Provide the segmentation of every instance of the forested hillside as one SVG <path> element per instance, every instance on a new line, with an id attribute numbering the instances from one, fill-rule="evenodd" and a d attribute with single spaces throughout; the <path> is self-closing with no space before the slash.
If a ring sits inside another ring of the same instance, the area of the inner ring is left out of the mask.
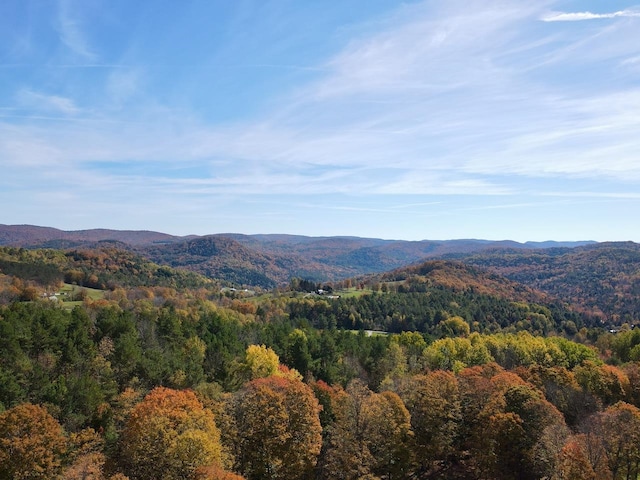
<path id="1" fill-rule="evenodd" d="M 553 249 L 529 251 L 515 250 L 495 250 L 467 256 L 454 256 L 468 264 L 486 268 L 515 281 L 543 291 L 581 308 L 584 312 L 598 316 L 615 324 L 640 321 L 640 245 L 630 242 L 620 242 L 584 246 L 572 249 Z"/>
<path id="2" fill-rule="evenodd" d="M 524 330 L 543 335 L 553 332 L 567 331 L 574 333 L 584 326 L 594 326 L 597 322 L 595 318 L 580 314 L 541 292 L 528 288 L 502 277 L 457 262 L 429 261 L 419 265 L 393 271 L 386 274 L 371 276 L 355 281 L 359 287 L 371 289 L 372 294 L 357 296 L 347 295 L 336 298 L 331 301 L 309 301 L 308 296 L 291 304 L 291 316 L 309 321 L 316 328 L 372 329 L 391 332 L 418 331 L 433 335 L 439 335 L 440 322 L 449 317 L 460 317 L 477 332 L 494 332 L 506 329 L 510 331 Z"/>
<path id="3" fill-rule="evenodd" d="M 288 255 L 266 253 L 248 248 L 228 237 L 214 235 L 172 244 L 149 247 L 139 250 L 140 254 L 144 255 L 156 262 L 197 272 L 210 278 L 220 279 L 241 286 L 269 288 L 285 284 L 294 276 L 320 276 L 324 278 L 331 277 L 334 272 L 320 264 L 308 261 L 292 253 Z"/>
<path id="4" fill-rule="evenodd" d="M 70 251 L 2 249 L 0 291 L 0 478 L 128 479 L 358 479 L 446 479 L 636 478 L 640 470 L 640 330 L 624 326 L 618 334 L 610 334 L 593 318 L 540 292 L 481 269 L 456 262 L 432 261 L 374 276 L 320 284 L 302 279 L 291 282 L 291 287 L 252 296 L 240 290 L 225 289 L 203 277 L 152 264 L 132 254 L 110 248 Z M 75 271 L 80 285 L 90 278 L 102 295 L 84 296 L 81 303 L 44 297 Z"/>
<path id="5" fill-rule="evenodd" d="M 161 286 L 181 288 L 195 288 L 214 285 L 212 280 L 188 271 L 178 270 L 155 264 L 135 254 L 107 243 L 102 247 L 94 249 L 77 249 L 65 250 L 43 249 L 29 250 L 22 248 L 0 247 L 0 273 L 18 279 L 24 286 L 24 281 L 32 282 L 46 291 L 53 291 L 64 282 L 84 287 L 113 290 L 118 287 L 145 286 Z"/>

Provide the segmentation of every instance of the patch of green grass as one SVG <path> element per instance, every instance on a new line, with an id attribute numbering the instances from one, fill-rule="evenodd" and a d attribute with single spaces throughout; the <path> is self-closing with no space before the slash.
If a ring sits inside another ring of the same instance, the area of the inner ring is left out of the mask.
<path id="1" fill-rule="evenodd" d="M 58 297 L 64 309 L 71 310 L 76 306 L 80 306 L 83 304 L 83 300 L 78 300 L 79 296 L 79 292 L 83 291 L 87 298 L 95 301 L 96 300 L 103 299 L 105 292 L 101 290 L 69 284 L 65 283 L 58 293 L 59 293 Z"/>
<path id="2" fill-rule="evenodd" d="M 83 305 L 83 302 L 81 301 L 70 301 L 66 302 L 66 301 L 62 303 L 63 308 L 67 310 L 73 310 L 74 307 Z"/>
<path id="3" fill-rule="evenodd" d="M 367 288 L 363 289 L 357 289 L 356 287 L 352 287 L 348 289 L 343 289 L 334 291 L 333 295 L 339 295 L 340 297 L 347 298 L 359 297 L 367 294 L 371 294 L 373 290 Z"/>
<path id="4" fill-rule="evenodd" d="M 66 303 L 77 303 L 75 299 L 80 291 L 84 291 L 87 297 L 93 300 L 103 299 L 104 297 L 105 291 L 97 289 L 75 285 L 65 283 L 58 293 L 60 294 L 60 299 Z"/>

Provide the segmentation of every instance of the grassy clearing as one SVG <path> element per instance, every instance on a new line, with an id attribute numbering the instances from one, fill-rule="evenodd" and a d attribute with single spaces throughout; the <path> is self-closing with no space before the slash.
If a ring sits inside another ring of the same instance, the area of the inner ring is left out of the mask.
<path id="1" fill-rule="evenodd" d="M 258 303 L 262 301 L 278 297 L 283 295 L 290 298 L 300 298 L 331 299 L 332 296 L 338 296 L 344 298 L 359 297 L 364 295 L 373 293 L 373 290 L 367 288 L 359 289 L 355 287 L 353 287 L 346 289 L 337 289 L 330 293 L 325 293 L 323 296 L 316 293 L 295 291 L 296 292 L 289 291 L 282 293 L 267 292 L 251 297 L 242 298 L 245 300 L 253 301 Z"/>
<path id="2" fill-rule="evenodd" d="M 72 309 L 76 306 L 83 304 L 83 301 L 77 299 L 83 295 L 92 300 L 96 300 L 103 299 L 105 292 L 102 290 L 79 286 L 65 283 L 61 289 L 56 293 L 56 297 L 61 301 L 65 309 Z"/>
<path id="3" fill-rule="evenodd" d="M 359 297 L 364 295 L 374 293 L 371 289 L 366 288 L 362 289 L 359 289 L 355 287 L 352 287 L 347 289 L 342 289 L 334 291 L 334 295 L 338 295 L 344 298 L 350 298 Z"/>
<path id="4" fill-rule="evenodd" d="M 93 300 L 95 300 L 104 298 L 104 291 L 87 287 L 82 287 L 75 285 L 65 283 L 59 293 L 64 294 L 65 297 L 72 298 L 78 294 L 81 290 L 85 292 L 87 296 Z"/>

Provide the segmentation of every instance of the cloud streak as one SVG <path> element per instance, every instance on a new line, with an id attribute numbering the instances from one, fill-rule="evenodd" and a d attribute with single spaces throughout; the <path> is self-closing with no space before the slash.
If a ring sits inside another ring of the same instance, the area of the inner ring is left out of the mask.
<path id="1" fill-rule="evenodd" d="M 545 22 L 568 22 L 589 20 L 606 19 L 620 18 L 624 17 L 629 18 L 640 18 L 640 11 L 630 10 L 623 10 L 609 13 L 593 13 L 588 11 L 582 12 L 552 12 L 542 17 L 541 20 Z"/>
<path id="2" fill-rule="evenodd" d="M 60 40 L 67 48 L 80 57 L 86 60 L 96 60 L 96 55 L 90 45 L 80 22 L 74 15 L 74 6 L 71 0 L 58 0 L 58 8 L 57 25 Z"/>
<path id="3" fill-rule="evenodd" d="M 29 89 L 23 89 L 18 92 L 17 97 L 18 102 L 24 106 L 34 110 L 47 111 L 69 115 L 74 115 L 79 114 L 80 110 L 72 99 L 57 95 L 52 95 L 40 93 Z"/>

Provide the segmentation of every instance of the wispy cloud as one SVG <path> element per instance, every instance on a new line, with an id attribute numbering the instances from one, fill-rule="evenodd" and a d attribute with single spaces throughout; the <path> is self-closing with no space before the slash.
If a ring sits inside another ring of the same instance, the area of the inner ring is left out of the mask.
<path id="1" fill-rule="evenodd" d="M 20 90 L 16 96 L 18 103 L 25 107 L 37 111 L 45 111 L 70 115 L 76 115 L 80 110 L 72 99 L 63 96 L 46 94 L 37 92 L 26 88 Z"/>
<path id="2" fill-rule="evenodd" d="M 632 10 L 623 10 L 609 13 L 593 13 L 588 11 L 582 12 L 574 12 L 570 13 L 566 12 L 551 12 L 542 17 L 541 20 L 547 22 L 557 22 L 578 21 L 616 18 L 621 17 L 640 17 L 640 11 Z"/>
<path id="3" fill-rule="evenodd" d="M 96 55 L 88 41 L 82 24 L 76 15 L 77 7 L 72 0 L 58 0 L 58 5 L 57 28 L 61 42 L 74 53 L 86 60 L 96 60 Z"/>
<path id="4" fill-rule="evenodd" d="M 407 7 L 374 33 L 356 38 L 320 66 L 316 80 L 282 98 L 282 105 L 260 118 L 226 125 L 210 125 L 188 113 L 141 105 L 120 119 L 104 111 L 99 121 L 115 123 L 110 127 L 91 128 L 91 124 L 32 129 L 31 133 L 40 143 L 47 142 L 77 165 L 95 161 L 125 161 L 152 165 L 161 162 L 199 162 L 208 166 L 214 176 L 202 191 L 285 193 L 289 191 L 328 193 L 352 190 L 383 194 L 503 195 L 514 191 L 503 179 L 495 180 L 496 174 L 532 177 L 573 175 L 626 177 L 640 173 L 640 167 L 631 152 L 640 150 L 635 134 L 640 126 L 635 110 L 640 94 L 630 91 L 612 96 L 598 90 L 578 95 L 540 82 L 534 83 L 523 76 L 528 67 L 510 63 L 515 52 L 526 50 L 532 64 L 547 53 L 554 43 L 522 34 L 539 17 L 545 4 L 529 6 L 516 2 L 480 2 L 470 8 L 465 2 L 429 3 Z M 129 68 L 110 71 L 106 78 L 106 94 L 119 103 L 134 96 L 140 88 L 140 69 Z M 78 110 L 71 99 L 41 96 L 41 101 L 69 115 Z"/>
<path id="5" fill-rule="evenodd" d="M 176 211 L 196 208 L 198 214 L 227 199 L 299 199 L 303 208 L 314 208 L 305 197 L 328 198 L 364 195 L 363 204 L 345 202 L 327 207 L 336 215 L 352 211 L 406 218 L 405 213 L 438 210 L 445 217 L 454 202 L 459 213 L 469 201 L 501 212 L 553 204 L 544 192 L 597 198 L 634 190 L 640 180 L 640 116 L 640 91 L 630 73 L 640 59 L 640 32 L 634 21 L 594 22 L 587 25 L 543 24 L 539 20 L 552 21 L 639 16 L 633 9 L 604 14 L 548 12 L 558 1 L 482 0 L 470 3 L 463 0 L 411 2 L 381 19 L 340 32 L 343 45 L 314 59 L 282 58 L 234 63 L 228 57 L 217 63 L 210 60 L 214 48 L 181 62 L 187 43 L 178 21 L 166 45 L 141 30 L 125 39 L 99 58 L 87 37 L 86 11 L 76 11 L 67 0 L 60 0 L 57 32 L 68 55 L 57 53 L 9 88 L 0 122 L 0 159 L 3 187 L 27 189 L 36 184 L 52 195 L 68 191 L 78 198 L 101 196 L 148 213 L 158 204 Z M 264 92 L 238 91 L 230 86 L 257 72 L 283 87 L 257 107 L 250 103 Z M 21 67 L 2 71 L 16 78 L 29 69 Z M 621 194 L 620 199 L 635 199 L 635 195 Z"/>
<path id="6" fill-rule="evenodd" d="M 613 192 L 607 191 L 603 192 L 597 191 L 576 191 L 572 192 L 541 192 L 539 196 L 562 197 L 573 197 L 578 198 L 582 197 L 598 199 L 599 198 L 608 199 L 606 198 L 615 199 L 627 199 L 640 200 L 640 193 L 636 192 Z"/>
<path id="7" fill-rule="evenodd" d="M 635 57 L 628 58 L 622 61 L 621 64 L 623 66 L 632 69 L 640 69 L 640 56 L 633 56 Z"/>
<path id="8" fill-rule="evenodd" d="M 395 96 L 409 94 L 418 96 L 449 92 L 471 84 L 489 73 L 495 73 L 483 53 L 496 46 L 508 44 L 516 33 L 514 26 L 539 11 L 539 7 L 519 4 L 515 2 L 479 2 L 472 4 L 425 2 L 420 4 L 405 7 L 389 23 L 386 29 L 373 35 L 352 41 L 346 48 L 327 63 L 333 73 L 317 84 L 317 96 L 322 97 L 340 94 L 359 94 L 383 93 Z"/>

